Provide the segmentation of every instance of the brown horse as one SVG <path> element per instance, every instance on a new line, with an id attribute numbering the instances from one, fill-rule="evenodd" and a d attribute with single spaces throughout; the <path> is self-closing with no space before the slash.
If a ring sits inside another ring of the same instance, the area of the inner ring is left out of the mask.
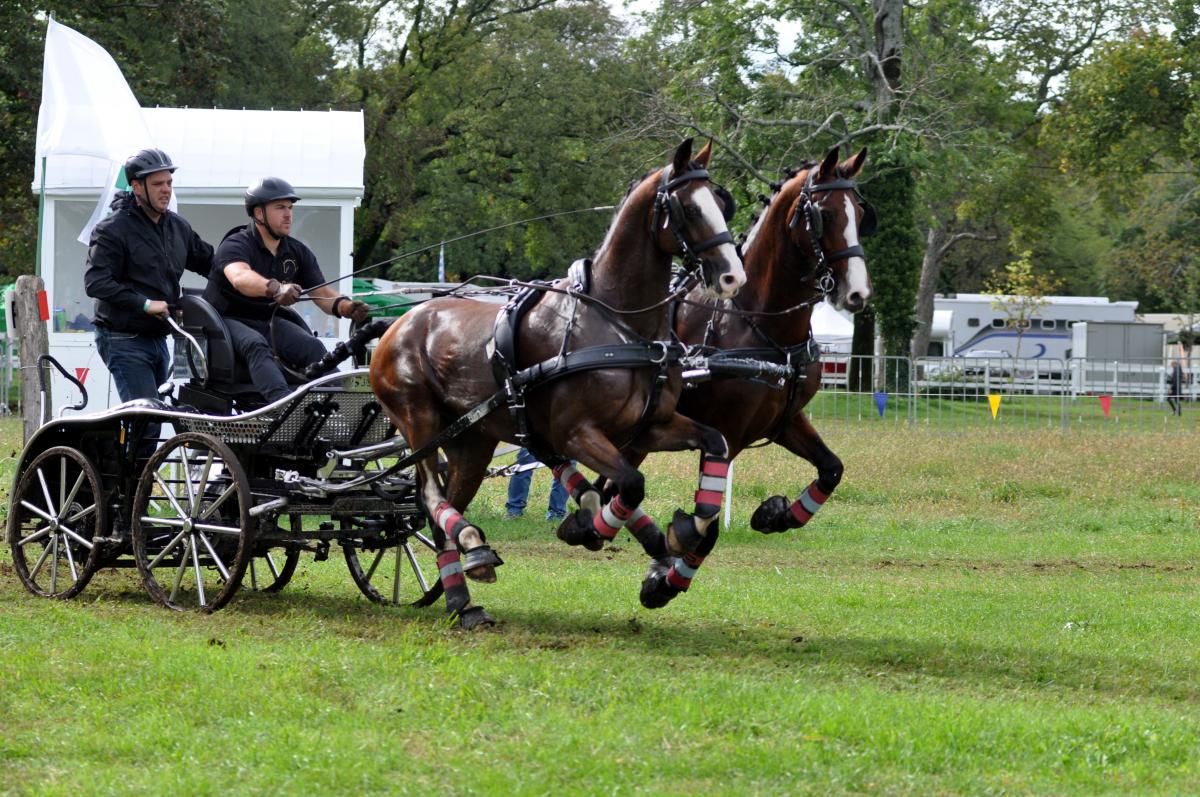
<path id="1" fill-rule="evenodd" d="M 666 369 L 669 331 L 666 305 L 673 255 L 681 255 L 700 270 L 712 296 L 732 299 L 746 278 L 725 222 L 723 200 L 707 177 L 710 143 L 693 158 L 691 139 L 679 145 L 670 163 L 631 186 L 592 262 L 590 288 L 584 296 L 560 280 L 518 322 L 517 366 L 522 369 L 584 351 L 625 351 L 643 344 L 651 357 L 639 364 L 565 372 L 531 388 L 525 398 L 528 439 L 518 412 L 494 411 L 441 444 L 448 462 L 444 484 L 433 454 L 417 464 L 421 501 L 433 523 L 448 611 L 465 627 L 492 622 L 481 607 L 472 605 L 464 576 L 490 582 L 500 561 L 486 544 L 483 532 L 463 516 L 477 492 L 499 441 L 522 442 L 534 450 L 561 455 L 556 473 L 582 508 L 562 522 L 558 536 L 597 549 L 627 522 L 645 536 L 664 536 L 638 508 L 644 498 L 644 478 L 621 449 L 640 459 L 650 451 L 700 449 L 704 452 L 702 470 L 719 470 L 727 460 L 727 446 L 718 432 L 674 412 L 681 385 L 678 368 Z M 390 418 L 415 452 L 503 388 L 488 357 L 497 318 L 497 305 L 456 298 L 433 300 L 403 317 L 381 339 L 371 364 L 371 385 Z M 720 497 L 702 493 L 691 516 L 677 511 L 671 538 L 695 548 L 719 509 Z M 577 460 L 615 485 L 616 493 L 607 504 L 566 458 Z"/>
<path id="2" fill-rule="evenodd" d="M 864 165 L 866 148 L 839 165 L 836 146 L 820 164 L 806 164 L 778 188 L 742 246 L 747 283 L 726 309 L 746 311 L 744 315 L 721 313 L 700 305 L 703 298 L 694 292 L 679 309 L 674 326 L 681 340 L 720 354 L 768 360 L 792 365 L 791 383 L 783 390 L 743 379 L 718 379 L 685 389 L 677 407 L 681 413 L 722 433 L 730 447 L 731 459 L 757 440 L 773 441 L 816 466 L 818 476 L 792 503 L 779 494 L 764 501 L 752 516 L 751 527 L 768 534 L 805 526 L 838 485 L 844 472 L 842 462 L 826 445 L 802 411 L 820 387 L 821 367 L 811 336 L 810 319 L 813 305 L 826 296 L 839 308 L 861 311 L 872 292 L 860 239 L 874 231 L 875 211 L 859 197 L 854 181 Z M 678 557 L 658 558 L 643 584 L 642 601 L 648 608 L 659 608 L 688 587 L 695 572 L 716 543 L 718 530 L 715 522 L 697 548 Z"/>

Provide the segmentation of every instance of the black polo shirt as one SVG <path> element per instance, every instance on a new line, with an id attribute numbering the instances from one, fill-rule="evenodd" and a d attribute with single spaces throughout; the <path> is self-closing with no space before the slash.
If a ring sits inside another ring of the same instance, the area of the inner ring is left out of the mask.
<path id="1" fill-rule="evenodd" d="M 258 274 L 268 279 L 275 279 L 282 283 L 296 283 L 306 290 L 325 281 L 315 256 L 309 247 L 289 235 L 280 241 L 276 253 L 272 254 L 262 241 L 253 223 L 230 230 L 217 248 L 204 297 L 223 316 L 256 320 L 268 320 L 275 303 L 268 297 L 247 297 L 236 290 L 225 275 L 224 268 L 233 262 L 245 262 Z"/>

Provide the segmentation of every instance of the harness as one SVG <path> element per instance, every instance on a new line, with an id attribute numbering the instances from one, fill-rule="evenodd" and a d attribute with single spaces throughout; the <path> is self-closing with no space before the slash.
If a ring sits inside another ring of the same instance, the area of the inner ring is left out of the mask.
<path id="1" fill-rule="evenodd" d="M 594 305 L 625 338 L 634 338 L 633 342 L 605 344 L 569 351 L 571 333 L 581 297 L 588 296 L 591 286 L 591 260 L 575 261 L 568 271 L 569 293 L 573 299 L 570 322 L 565 325 L 558 355 L 523 369 L 518 368 L 518 331 L 522 320 L 543 298 L 545 281 L 523 289 L 498 312 L 487 349 L 494 376 L 512 418 L 517 442 L 546 464 L 553 465 L 564 461 L 547 442 L 531 432 L 526 405 L 526 393 L 569 375 L 591 370 L 618 368 L 654 368 L 656 372 L 640 417 L 621 448 L 627 447 L 647 429 L 658 407 L 662 392 L 669 380 L 671 367 L 679 367 L 688 351 L 676 338 L 672 329 L 670 341 L 646 340 L 623 321 L 598 305 Z M 707 170 L 698 167 L 672 177 L 673 168 L 664 169 L 655 195 L 651 232 L 656 233 L 661 226 L 671 232 L 679 248 L 684 270 L 690 279 L 704 268 L 700 254 L 723 244 L 735 244 L 727 229 L 698 244 L 690 245 L 680 229 L 687 224 L 682 206 L 674 191 L 691 180 L 710 179 Z M 732 213 L 732 198 L 725 205 L 725 212 Z"/>
<path id="2" fill-rule="evenodd" d="M 856 256 L 866 259 L 865 251 L 860 243 L 827 256 L 821 243 L 824 227 L 819 200 L 814 200 L 814 194 L 836 190 L 852 190 L 864 210 L 861 237 L 867 237 L 874 233 L 877 223 L 875 210 L 858 192 L 856 180 L 840 178 L 823 183 L 814 183 L 814 171 L 810 170 L 788 223 L 789 229 L 795 229 L 803 216 L 815 263 L 814 269 L 806 278 L 816 278 L 818 288 L 824 296 L 836 289 L 836 280 L 833 274 L 833 263 Z"/>

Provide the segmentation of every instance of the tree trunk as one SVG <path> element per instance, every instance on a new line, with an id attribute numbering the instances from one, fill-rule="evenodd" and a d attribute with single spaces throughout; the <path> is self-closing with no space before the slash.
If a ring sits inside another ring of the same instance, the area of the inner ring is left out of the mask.
<path id="1" fill-rule="evenodd" d="M 931 337 L 934 308 L 934 297 L 942 265 L 942 232 L 932 225 L 928 232 L 921 270 L 916 303 L 915 321 L 916 325 L 911 346 L 911 356 L 915 359 L 927 356 Z M 953 352 L 944 352 L 948 355 Z"/>

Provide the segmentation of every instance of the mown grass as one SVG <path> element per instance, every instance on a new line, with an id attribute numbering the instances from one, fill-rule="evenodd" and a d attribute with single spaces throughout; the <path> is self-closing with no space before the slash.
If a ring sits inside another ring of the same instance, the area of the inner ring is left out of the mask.
<path id="1" fill-rule="evenodd" d="M 1200 613 L 1194 435 L 927 434 L 865 427 L 834 430 L 828 441 L 847 463 L 845 482 L 806 531 L 761 536 L 746 521 L 760 499 L 782 490 L 794 496 L 812 477 L 811 467 L 775 449 L 752 451 L 734 465 L 734 520 L 688 594 L 655 613 L 637 604 L 645 558 L 627 536 L 600 554 L 562 547 L 540 515 L 548 482 L 538 472 L 526 521 L 502 522 L 504 481 L 490 480 L 472 513 L 507 561 L 496 584 L 474 586 L 474 594 L 500 622 L 491 632 L 465 633 L 447 624 L 441 611 L 375 607 L 357 595 L 338 558 L 306 565 L 282 595 L 242 594 L 215 616 L 169 614 L 148 601 L 131 572 L 101 573 L 77 601 L 40 601 L 24 593 L 0 553 L 0 792 L 14 794 L 643 794 L 1183 794 L 1200 792 Z M 663 519 L 695 489 L 695 457 L 671 455 L 649 460 L 649 510 Z"/>

